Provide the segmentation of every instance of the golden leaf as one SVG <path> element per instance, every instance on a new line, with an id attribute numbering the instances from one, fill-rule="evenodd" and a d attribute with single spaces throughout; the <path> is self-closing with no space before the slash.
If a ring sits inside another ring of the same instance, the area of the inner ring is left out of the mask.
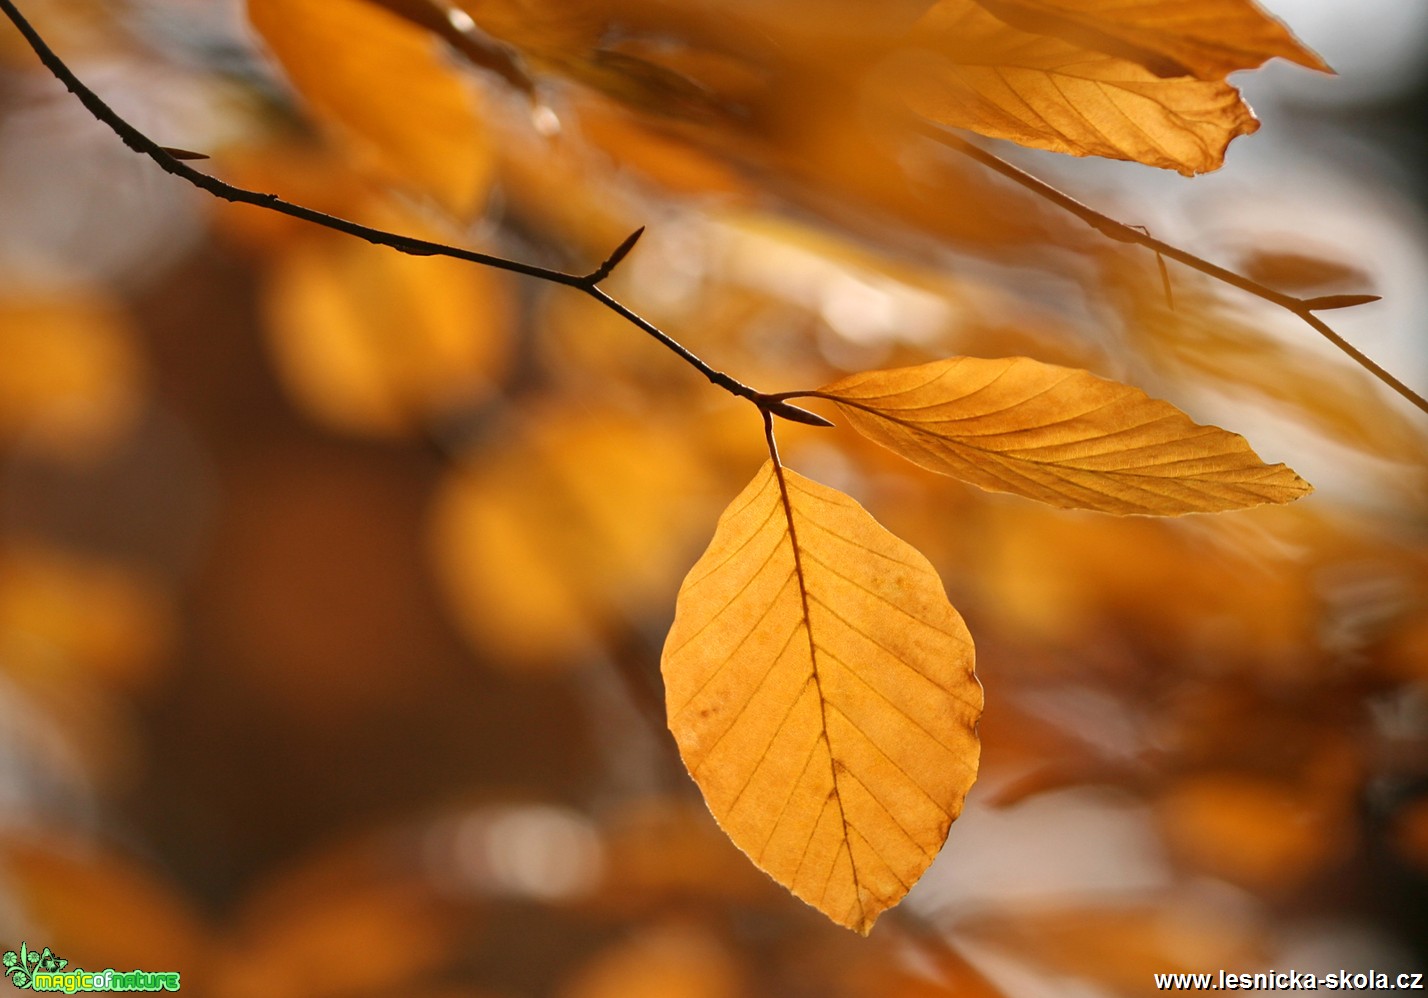
<path id="1" fill-rule="evenodd" d="M 434 36 L 386 11 L 359 0 L 248 0 L 249 18 L 300 94 L 326 123 L 336 124 L 355 151 L 391 181 L 419 187 L 462 218 L 474 213 L 488 187 L 494 163 L 473 90 L 444 59 Z"/>
<path id="2" fill-rule="evenodd" d="M 1185 78 L 1164 79 L 1138 63 L 1083 48 L 1057 38 L 1023 32 L 991 16 L 973 0 L 942 0 L 923 17 L 911 39 L 922 49 L 910 52 L 892 78 L 914 111 L 941 123 L 1034 147 L 1080 156 L 1093 155 L 1140 162 L 1190 175 L 1219 168 L 1230 140 L 1255 131 L 1259 124 L 1234 88 L 1226 83 Z"/>
<path id="3" fill-rule="evenodd" d="M 908 368 L 854 374 L 808 395 L 832 399 L 854 429 L 925 468 L 955 477 L 992 491 L 1011 492 L 1057 506 L 1123 514 L 1177 515 L 1289 502 L 1312 491 L 1287 465 L 1265 465 L 1241 436 L 1216 427 L 1199 425 L 1169 403 L 1151 398 L 1138 389 L 1076 370 L 1022 358 L 985 359 L 960 357 Z"/>
<path id="4" fill-rule="evenodd" d="M 1263 12 L 1253 0 L 1200 0 L 1173 4 L 1160 0 L 1119 0 L 1111 6 L 1103 0 L 976 0 L 983 7 L 1007 23 L 1027 31 L 1060 37 L 1068 42 L 1140 63 L 1162 77 L 1192 76 L 1205 80 L 1218 80 L 1235 71 L 1256 68 L 1272 57 L 1281 57 L 1312 69 L 1329 70 L 1323 60 L 1299 41 L 1281 22 Z"/>
<path id="5" fill-rule="evenodd" d="M 835 921 L 866 935 L 880 913 L 898 902 L 932 862 L 975 777 L 979 753 L 975 726 L 983 705 L 970 636 L 927 559 L 881 527 L 852 499 L 768 462 L 721 517 L 712 542 L 683 583 L 662 661 L 670 726 L 686 764 L 722 829 L 766 873 Z"/>

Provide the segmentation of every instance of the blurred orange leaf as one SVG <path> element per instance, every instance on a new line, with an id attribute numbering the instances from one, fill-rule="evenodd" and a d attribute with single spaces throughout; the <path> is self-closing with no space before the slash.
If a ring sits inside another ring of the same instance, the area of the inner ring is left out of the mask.
<path id="1" fill-rule="evenodd" d="M 1258 245 L 1246 248 L 1238 264 L 1240 271 L 1252 279 L 1281 291 L 1300 293 L 1308 291 L 1349 290 L 1354 287 L 1373 287 L 1373 277 L 1354 263 L 1342 258 L 1346 253 L 1327 247 L 1314 247 L 1308 251 L 1301 244 L 1291 248 Z"/>
<path id="2" fill-rule="evenodd" d="M 1428 872 L 1428 798 L 1422 798 L 1403 808 L 1394 819 L 1391 832 L 1391 843 L 1402 860 L 1418 870 Z"/>
<path id="3" fill-rule="evenodd" d="M 1254 132 L 1260 125 L 1234 88 L 1225 83 L 1184 78 L 1164 79 L 1140 64 L 1079 47 L 1057 38 L 1020 31 L 995 18 L 973 0 L 942 0 L 923 17 L 912 38 L 929 51 L 912 53 L 895 82 L 915 111 L 941 123 L 1025 145 L 1079 156 L 1092 155 L 1140 162 L 1190 175 L 1219 168 L 1230 140 Z"/>
<path id="4" fill-rule="evenodd" d="M 406 993 L 411 984 L 448 960 L 455 940 L 428 891 L 408 883 L 357 886 L 293 899 L 286 909 L 270 905 L 235 937 L 218 970 L 216 993 L 226 998 L 263 995 L 278 998 L 313 998 L 370 993 Z"/>
<path id="5" fill-rule="evenodd" d="M 66 458 L 85 458 L 112 445 L 133 423 L 141 409 L 142 365 L 128 317 L 107 297 L 85 289 L 71 289 L 62 295 L 24 295 L 0 300 L 0 385 L 0 443 L 26 436 L 49 453 Z"/>
<path id="6" fill-rule="evenodd" d="M 740 966 L 720 941 L 698 925 L 673 923 L 648 929 L 630 939 L 611 946 L 578 970 L 559 992 L 562 998 L 666 998 L 677 995 L 683 998 L 736 998 L 747 993 Z"/>
<path id="7" fill-rule="evenodd" d="M 1115 994 L 1143 995 L 1154 973 L 1203 971 L 1207 966 L 1248 969 L 1264 959 L 1262 929 L 1248 918 L 1231 916 L 1222 908 L 1187 895 L 1130 903 L 1020 909 L 984 918 L 966 929 L 971 937 L 1015 958 L 1068 975 L 1103 983 Z"/>
<path id="8" fill-rule="evenodd" d="M 28 923 L 45 929 L 45 942 L 70 960 L 73 966 L 130 968 L 139 967 L 178 971 L 186 977 L 203 966 L 210 954 L 207 926 L 175 888 L 121 856 L 51 835 L 44 842 L 16 836 L 0 840 L 0 863 L 7 889 L 23 904 Z"/>
<path id="9" fill-rule="evenodd" d="M 984 359 L 960 357 L 908 368 L 854 374 L 808 395 L 831 399 L 857 431 L 927 469 L 956 477 L 992 491 L 1011 492 L 1064 508 L 1083 508 L 1113 513 L 1170 515 L 1217 511 L 1293 501 L 1312 489 L 1284 464 L 1266 466 L 1240 436 L 1216 427 L 1198 425 L 1169 403 L 1149 398 L 1141 390 L 1080 371 L 1023 358 Z"/>
<path id="10" fill-rule="evenodd" d="M 432 548 L 449 607 L 469 640 L 492 664 L 517 669 L 577 663 L 611 630 L 627 627 L 645 610 L 668 596 L 703 521 L 707 471 L 675 428 L 573 404 L 532 411 L 519 428 L 447 480 L 438 497 L 432 529 Z"/>
<path id="11" fill-rule="evenodd" d="M 416 186 L 462 218 L 474 213 L 486 192 L 492 170 L 492 154 L 473 89 L 443 57 L 438 41 L 424 30 L 361 0 L 248 0 L 249 18 L 300 94 L 324 121 L 331 124 L 391 182 Z"/>
<path id="12" fill-rule="evenodd" d="M 486 401 L 510 364 L 511 344 L 509 325 L 511 309 L 501 274 L 448 258 L 417 259 L 342 237 L 303 241 L 280 256 L 270 275 L 264 301 L 270 342 L 283 380 L 314 417 L 336 427 L 379 437 L 432 428 L 432 421 Z"/>
<path id="13" fill-rule="evenodd" d="M 814 954 L 818 966 L 809 967 L 809 973 L 823 977 L 827 990 L 818 993 L 838 998 L 1010 998 L 1007 992 L 997 987 L 936 930 L 918 927 L 909 932 L 909 925 L 903 925 L 904 934 L 897 939 L 899 946 L 880 949 L 865 949 L 854 952 L 842 946 L 841 952 L 832 948 Z"/>
<path id="14" fill-rule="evenodd" d="M 1011 25 L 1033 32 L 1060 37 L 1068 42 L 1140 63 L 1160 76 L 1192 76 L 1205 80 L 1223 79 L 1233 71 L 1255 68 L 1272 57 L 1281 57 L 1311 69 L 1329 70 L 1321 58 L 1298 41 L 1281 22 L 1264 13 L 1253 0 L 1200 0 L 1172 4 L 1161 0 L 1122 0 L 1110 6 L 1103 0 L 976 0 L 983 7 Z"/>
<path id="15" fill-rule="evenodd" d="M 148 680 L 160 664 L 174 631 L 173 611 L 164 593 L 140 574 L 115 565 L 85 559 L 33 544 L 18 546 L 0 556 L 0 662 L 15 673 L 28 672 L 41 682 L 52 682 L 69 672 L 110 680 L 121 686 L 137 686 Z"/>
<path id="16" fill-rule="evenodd" d="M 1208 283 L 1183 276 L 1177 282 L 1177 307 L 1171 310 L 1159 293 L 1133 277 L 1116 289 L 1125 298 L 1136 345 L 1180 379 L 1197 378 L 1218 391 L 1273 404 L 1298 423 L 1370 455 L 1399 461 L 1420 462 L 1427 446 L 1421 424 L 1388 400 L 1375 380 L 1361 370 L 1306 350 L 1299 344 L 1276 335 L 1260 316 L 1229 306 Z"/>
<path id="17" fill-rule="evenodd" d="M 1295 887 L 1346 855 L 1352 843 L 1351 820 L 1343 802 L 1314 795 L 1278 782 L 1234 772 L 1195 774 L 1170 789 L 1159 803 L 1159 815 L 1167 842 L 1175 856 L 1187 865 L 1265 894 Z"/>
<path id="18" fill-rule="evenodd" d="M 983 703 L 969 634 L 927 559 L 885 530 L 847 496 L 768 463 L 723 515 L 710 545 L 681 588 L 662 663 L 670 724 L 684 760 L 721 827 L 766 873 L 838 923 L 866 934 L 880 913 L 898 902 L 933 860 L 976 774 L 979 747 L 974 729 Z"/>
<path id="19" fill-rule="evenodd" d="M 783 899 L 768 879 L 756 872 L 711 822 L 705 809 L 682 801 L 674 802 L 656 798 L 638 801 L 619 814 L 609 831 L 602 901 L 617 909 L 638 911 L 674 901 L 711 898 L 726 899 L 749 908 Z"/>

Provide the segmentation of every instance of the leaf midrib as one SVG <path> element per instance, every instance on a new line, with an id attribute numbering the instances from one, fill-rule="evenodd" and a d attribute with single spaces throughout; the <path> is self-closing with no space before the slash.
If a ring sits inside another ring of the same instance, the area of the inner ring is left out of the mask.
<path id="1" fill-rule="evenodd" d="M 804 626 L 808 639 L 811 675 L 818 703 L 822 739 L 828 753 L 833 795 L 837 803 L 843 832 L 843 846 L 847 851 L 851 868 L 853 893 L 857 904 L 860 931 L 868 919 L 862 897 L 861 886 L 852 846 L 851 832 L 839 783 L 838 765 L 834 757 L 829 730 L 826 699 L 823 692 L 817 657 L 817 645 L 813 634 L 810 600 L 788 484 L 780 461 L 775 457 L 772 462 L 788 529 L 794 564 L 794 574 L 798 584 Z M 836 868 L 837 856 L 836 851 L 832 862 Z"/>

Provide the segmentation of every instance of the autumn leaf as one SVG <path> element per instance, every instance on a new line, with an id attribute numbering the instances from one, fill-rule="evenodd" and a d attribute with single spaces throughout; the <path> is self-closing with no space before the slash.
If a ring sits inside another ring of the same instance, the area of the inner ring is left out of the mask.
<path id="1" fill-rule="evenodd" d="M 995 18 L 973 0 L 941 0 L 922 19 L 910 38 L 917 47 L 890 76 L 912 110 L 937 122 L 1033 147 L 1080 156 L 1093 155 L 1140 162 L 1190 175 L 1219 168 L 1230 140 L 1254 132 L 1259 124 L 1236 90 L 1226 83 L 1188 78 L 1163 78 L 1138 63 L 1086 49 L 1057 38 L 1021 31 Z"/>
<path id="2" fill-rule="evenodd" d="M 1157 815 L 1170 856 L 1185 867 L 1267 894 L 1286 891 L 1319 874 L 1348 851 L 1352 818 L 1336 795 L 1322 795 L 1256 775 L 1233 771 L 1191 774 L 1167 789 L 1157 802 Z"/>
<path id="3" fill-rule="evenodd" d="M 751 993 L 739 962 L 717 935 L 697 923 L 672 922 L 650 926 L 603 950 L 578 969 L 559 991 L 560 998 L 666 998 L 674 994 L 686 998 L 734 998 Z"/>
<path id="4" fill-rule="evenodd" d="M 144 367 L 132 322 L 118 303 L 98 291 L 75 288 L 62 295 L 47 292 L 0 297 L 0 430 L 0 444 L 9 445 L 26 438 L 47 453 L 63 459 L 78 460 L 103 452 L 130 431 L 141 413 Z"/>
<path id="5" fill-rule="evenodd" d="M 530 405 L 518 427 L 509 428 L 470 461 L 451 471 L 437 492 L 431 527 L 431 548 L 440 585 L 457 626 L 492 665 L 516 670 L 567 667 L 589 660 L 591 648 L 621 622 L 639 618 L 645 607 L 662 605 L 705 528 L 709 472 L 696 450 L 688 447 L 676 421 L 640 421 L 615 411 L 570 404 Z"/>
<path id="6" fill-rule="evenodd" d="M 1312 491 L 1287 465 L 1265 465 L 1241 436 L 1216 427 L 1199 425 L 1169 403 L 1151 398 L 1138 389 L 1077 370 L 1021 358 L 985 359 L 960 357 L 908 368 L 855 374 L 806 395 L 832 399 L 855 430 L 925 468 L 955 477 L 992 491 L 1011 492 L 1057 506 L 1123 514 L 1177 515 L 1289 502 Z"/>
<path id="7" fill-rule="evenodd" d="M 685 763 L 724 832 L 767 874 L 838 923 L 866 934 L 880 913 L 898 902 L 933 860 L 976 774 L 979 750 L 975 727 L 983 705 L 970 636 L 927 559 L 885 530 L 849 497 L 768 462 L 722 516 L 710 546 L 684 581 L 662 660 L 670 725 Z"/>
<path id="8" fill-rule="evenodd" d="M 31 541 L 23 544 L 11 542 L 0 556 L 0 669 L 14 677 L 28 678 L 41 684 L 53 684 L 70 674 L 122 687 L 141 688 L 161 669 L 175 624 L 167 596 L 149 577 L 120 565 L 83 557 Z"/>
<path id="9" fill-rule="evenodd" d="M 47 943 L 79 966 L 135 966 L 157 968 L 201 966 L 212 947 L 200 915 L 174 885 L 159 877 L 153 870 L 111 850 L 101 848 L 58 829 L 41 836 L 12 831 L 0 838 L 0 866 L 10 893 L 32 924 L 45 926 Z"/>
<path id="10" fill-rule="evenodd" d="M 287 247 L 266 276 L 262 301 L 268 339 L 279 375 L 303 409 L 319 422 L 354 433 L 389 438 L 428 427 L 488 400 L 511 363 L 509 292 L 500 274 L 446 258 L 419 259 L 347 239 L 308 239 Z"/>
<path id="11" fill-rule="evenodd" d="M 1059 37 L 1069 43 L 1140 63 L 1161 77 L 1192 76 L 1204 80 L 1224 79 L 1230 72 L 1256 68 L 1272 57 L 1281 57 L 1308 68 L 1329 71 L 1326 63 L 1297 39 L 1281 22 L 1263 12 L 1253 0 L 1197 0 L 1169 3 L 1164 0 L 1119 0 L 1111 5 L 1102 0 L 976 0 L 981 6 L 1007 23 L 1026 31 Z"/>
<path id="12" fill-rule="evenodd" d="M 390 180 L 418 188 L 436 198 L 444 207 L 463 217 L 474 212 L 488 188 L 494 156 L 486 137 L 475 94 L 458 72 L 444 61 L 438 41 L 424 30 L 361 0 L 248 0 L 249 18 L 300 94 L 326 123 L 336 126 L 355 152 Z"/>

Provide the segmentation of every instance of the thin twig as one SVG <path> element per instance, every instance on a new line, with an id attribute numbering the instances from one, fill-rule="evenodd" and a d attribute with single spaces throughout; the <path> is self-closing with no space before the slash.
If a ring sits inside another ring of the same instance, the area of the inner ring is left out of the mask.
<path id="1" fill-rule="evenodd" d="M 1138 244 L 1213 278 L 1285 309 L 1298 317 L 1384 384 L 1424 412 L 1428 412 L 1428 401 L 1344 339 L 1314 314 L 1315 307 L 1324 307 L 1318 299 L 1303 299 L 1277 291 L 1252 279 L 1222 267 L 1109 217 L 954 133 L 919 119 L 918 129 L 936 141 L 968 157 L 1077 217 L 1114 241 Z"/>
<path id="2" fill-rule="evenodd" d="M 92 116 L 115 132 L 132 150 L 153 160 L 162 170 L 220 199 L 266 209 L 414 256 L 443 256 L 514 273 L 581 291 L 666 346 L 717 386 L 735 396 L 750 401 L 764 413 L 816 426 L 833 425 L 822 417 L 757 391 L 705 362 L 664 331 L 598 287 L 633 246 L 641 231 L 626 239 L 596 271 L 583 276 L 437 242 L 407 236 L 368 226 L 290 202 L 274 195 L 234 186 L 190 167 L 183 159 L 195 155 L 160 145 L 121 116 L 84 83 L 49 46 L 11 0 L 0 0 L 0 7 L 47 69 L 74 94 Z"/>

